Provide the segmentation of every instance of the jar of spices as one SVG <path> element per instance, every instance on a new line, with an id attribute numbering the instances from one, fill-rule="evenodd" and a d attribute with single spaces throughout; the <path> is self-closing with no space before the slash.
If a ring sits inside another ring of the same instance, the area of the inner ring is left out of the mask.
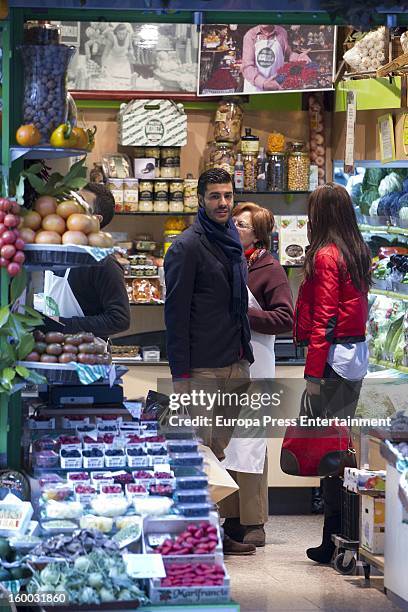
<path id="1" fill-rule="evenodd" d="M 211 143 L 208 148 L 206 167 L 206 169 L 219 168 L 226 170 L 233 177 L 235 162 L 235 155 L 232 142 L 220 141 Z"/>
<path id="2" fill-rule="evenodd" d="M 160 147 L 146 147 L 145 150 L 145 157 L 148 158 L 153 158 L 155 161 L 155 177 L 158 178 L 160 177 Z"/>
<path id="3" fill-rule="evenodd" d="M 257 177 L 257 155 L 253 153 L 247 153 L 243 155 L 244 175 L 244 191 L 256 191 Z"/>
<path id="4" fill-rule="evenodd" d="M 270 152 L 268 156 L 267 183 L 267 187 L 269 191 L 279 192 L 286 191 L 287 187 L 287 163 L 286 154 L 282 152 Z"/>
<path id="5" fill-rule="evenodd" d="M 162 147 L 160 151 L 160 174 L 161 178 L 178 178 L 180 175 L 180 147 Z"/>
<path id="6" fill-rule="evenodd" d="M 304 149 L 304 142 L 292 142 L 292 149 L 289 154 L 288 159 L 288 191 L 309 191 L 310 159 L 309 154 Z"/>
<path id="7" fill-rule="evenodd" d="M 217 141 L 224 141 L 235 143 L 239 141 L 241 135 L 243 116 L 243 111 L 238 101 L 234 99 L 224 100 L 218 105 L 215 117 L 214 130 L 214 139 Z"/>

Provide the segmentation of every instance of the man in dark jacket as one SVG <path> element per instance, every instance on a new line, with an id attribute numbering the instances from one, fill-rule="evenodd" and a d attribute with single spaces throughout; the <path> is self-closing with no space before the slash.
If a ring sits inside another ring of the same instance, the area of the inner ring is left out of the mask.
<path id="1" fill-rule="evenodd" d="M 230 392 L 249 380 L 249 366 L 253 359 L 247 313 L 248 305 L 246 282 L 247 268 L 237 230 L 231 220 L 233 204 L 233 188 L 230 175 L 222 169 L 210 169 L 200 176 L 198 187 L 200 208 L 194 224 L 182 233 L 171 246 L 166 255 L 164 264 L 166 289 L 165 316 L 168 356 L 176 392 L 180 382 L 191 377 L 196 382 L 214 381 L 217 388 Z M 221 459 L 233 431 L 225 427 L 216 432 L 212 428 L 209 443 L 217 458 Z M 224 541 L 224 553 L 229 554 L 251 554 L 256 551 L 252 545 L 240 544 L 227 538 Z M 213 411 L 222 414 L 223 408 L 218 405 Z M 238 416 L 239 406 L 234 415 Z"/>
<path id="2" fill-rule="evenodd" d="M 64 333 L 75 333 L 85 331 L 93 333 L 97 336 L 107 340 L 109 336 L 127 330 L 130 325 L 130 307 L 122 268 L 118 261 L 112 256 L 108 256 L 102 263 L 94 266 L 71 268 L 67 280 L 70 288 L 84 316 L 64 316 L 54 317 L 64 324 Z M 114 200 L 110 191 L 102 184 L 90 183 L 79 193 L 98 217 L 102 228 L 109 224 L 114 215 Z M 54 272 L 57 277 L 64 277 L 66 271 Z"/>

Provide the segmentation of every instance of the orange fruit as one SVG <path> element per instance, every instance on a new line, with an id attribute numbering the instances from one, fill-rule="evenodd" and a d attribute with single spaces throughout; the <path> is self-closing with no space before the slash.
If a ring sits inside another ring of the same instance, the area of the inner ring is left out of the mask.
<path id="1" fill-rule="evenodd" d="M 41 141 L 41 135 L 38 129 L 32 124 L 24 125 L 19 127 L 16 133 L 16 140 L 19 145 L 28 147 L 38 145 Z"/>

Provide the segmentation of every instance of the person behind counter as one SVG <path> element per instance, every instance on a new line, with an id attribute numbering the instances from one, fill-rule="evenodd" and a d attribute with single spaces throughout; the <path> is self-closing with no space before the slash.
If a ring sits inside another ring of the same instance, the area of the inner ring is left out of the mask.
<path id="1" fill-rule="evenodd" d="M 232 219 L 238 231 L 248 266 L 248 315 L 251 332 L 251 342 L 255 361 L 250 367 L 251 379 L 269 380 L 275 378 L 275 354 L 274 350 L 275 334 L 292 331 L 293 322 L 293 303 L 289 283 L 284 269 L 269 251 L 269 238 L 274 226 L 274 215 L 267 209 L 250 202 L 243 202 L 234 207 Z M 265 533 L 264 526 L 268 519 L 268 473 L 267 438 L 245 438 L 233 437 L 225 450 L 225 459 L 223 463 L 239 486 L 239 490 L 220 502 L 220 515 L 225 518 L 223 529 L 233 540 L 260 547 L 265 546 Z"/>
<path id="2" fill-rule="evenodd" d="M 64 324 L 64 333 L 90 332 L 106 341 L 111 335 L 128 330 L 130 323 L 130 307 L 122 267 L 111 254 L 100 265 L 74 268 L 56 272 L 46 271 L 44 282 L 45 313 Z M 114 215 L 114 199 L 110 191 L 102 184 L 89 183 L 78 193 L 92 209 L 93 213 L 98 216 L 102 228 L 110 223 Z"/>

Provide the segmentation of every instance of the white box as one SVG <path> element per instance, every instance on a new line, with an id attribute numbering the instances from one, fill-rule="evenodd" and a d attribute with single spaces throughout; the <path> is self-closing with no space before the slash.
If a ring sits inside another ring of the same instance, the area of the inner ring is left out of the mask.
<path id="1" fill-rule="evenodd" d="M 157 99 L 153 100 L 137 99 L 121 106 L 118 116 L 118 144 L 126 146 L 183 146 L 187 144 L 187 116 L 181 103 L 176 104 L 170 100 Z"/>
<path id="2" fill-rule="evenodd" d="M 83 463 L 82 452 L 80 457 L 63 457 L 60 452 L 60 464 L 62 469 L 78 469 L 82 468 L 82 461 Z"/>
<path id="3" fill-rule="evenodd" d="M 151 180 L 155 178 L 155 158 L 134 158 L 134 173 L 135 179 L 144 180 Z"/>
<path id="4" fill-rule="evenodd" d="M 361 523 L 360 536 L 361 546 L 373 554 L 380 555 L 384 554 L 385 514 L 385 502 L 384 498 L 374 497 L 367 495 L 362 495 L 361 516 Z"/>

